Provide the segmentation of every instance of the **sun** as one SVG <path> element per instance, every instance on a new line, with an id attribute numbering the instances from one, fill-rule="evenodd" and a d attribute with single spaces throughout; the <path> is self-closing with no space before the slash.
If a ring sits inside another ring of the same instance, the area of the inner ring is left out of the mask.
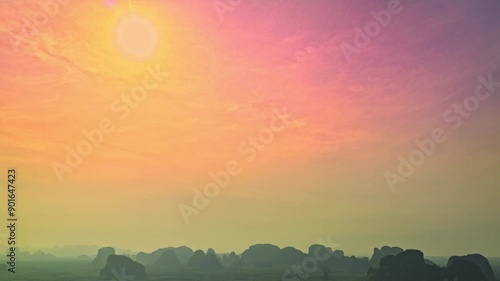
<path id="1" fill-rule="evenodd" d="M 114 34 L 114 38 L 117 48 L 125 54 L 125 55 L 135 59 L 143 60 L 154 56 L 158 48 L 159 40 L 158 30 L 150 19 L 144 16 L 136 13 L 130 13 L 122 16 L 115 25 Z"/>

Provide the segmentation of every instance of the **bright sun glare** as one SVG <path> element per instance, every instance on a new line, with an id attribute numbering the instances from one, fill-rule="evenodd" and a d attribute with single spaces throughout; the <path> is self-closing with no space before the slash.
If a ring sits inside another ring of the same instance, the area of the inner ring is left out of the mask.
<path id="1" fill-rule="evenodd" d="M 152 22 L 147 18 L 138 14 L 127 14 L 120 18 L 115 27 L 114 35 L 116 46 L 126 55 L 138 59 L 146 59 L 154 55 L 159 44 L 158 31 Z"/>

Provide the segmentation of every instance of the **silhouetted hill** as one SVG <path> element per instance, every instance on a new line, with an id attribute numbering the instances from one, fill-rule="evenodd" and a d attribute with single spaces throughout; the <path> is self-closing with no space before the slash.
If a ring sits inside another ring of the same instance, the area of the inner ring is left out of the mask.
<path id="1" fill-rule="evenodd" d="M 38 250 L 31 254 L 31 255 L 27 252 L 25 252 L 24 260 L 35 261 L 41 261 L 54 260 L 56 257 L 54 255 L 47 253 L 44 252 L 40 250 Z"/>
<path id="2" fill-rule="evenodd" d="M 201 250 L 196 250 L 193 255 L 188 262 L 188 265 L 194 267 L 202 268 L 204 265 L 206 256 L 204 252 Z"/>
<path id="3" fill-rule="evenodd" d="M 63 245 L 65 246 L 42 247 L 23 247 L 23 251 L 28 251 L 32 253 L 36 252 L 36 251 L 40 250 L 46 253 L 49 253 L 57 257 L 77 257 L 84 254 L 90 256 L 94 256 L 99 249 L 103 248 L 103 246 L 93 245 Z M 135 255 L 135 252 L 128 249 L 124 249 L 113 247 L 116 253 L 123 254 L 131 255 Z"/>
<path id="4" fill-rule="evenodd" d="M 464 260 L 475 263 L 479 268 L 488 281 L 496 281 L 496 279 L 491 266 L 488 260 L 483 256 L 479 254 L 470 254 L 472 255 L 460 256 L 452 256 L 448 261 L 448 265 L 446 266 L 450 267 L 452 263 L 460 259 L 460 260 Z"/>
<path id="5" fill-rule="evenodd" d="M 76 258 L 79 260 L 85 261 L 88 260 L 90 260 L 90 257 L 88 255 L 84 254 L 79 256 Z"/>
<path id="6" fill-rule="evenodd" d="M 447 280 L 466 281 L 486 281 L 478 266 L 471 262 L 465 260 L 457 259 L 447 268 L 441 268 L 434 265 L 430 265 L 425 263 L 423 252 L 416 250 L 406 250 L 396 255 L 389 255 L 382 258 L 377 268 L 370 268 L 368 271 L 368 281 L 420 281 L 424 280 L 429 281 L 443 281 Z"/>
<path id="7" fill-rule="evenodd" d="M 372 256 L 370 260 L 371 266 L 374 267 L 378 266 L 381 259 L 386 256 L 392 255 L 396 255 L 402 252 L 403 252 L 403 248 L 397 247 L 383 246 L 381 249 L 375 248 L 374 249 Z"/>
<path id="8" fill-rule="evenodd" d="M 292 247 L 286 247 L 282 249 L 272 244 L 259 244 L 251 246 L 241 254 L 241 260 L 244 264 L 256 266 L 289 265 L 300 265 L 307 259 L 315 263 L 319 270 L 323 270 L 324 272 L 328 272 L 332 270 L 363 274 L 366 273 L 370 265 L 368 258 L 345 257 L 343 251 L 338 250 L 334 251 L 330 248 L 317 244 L 311 245 L 308 249 L 307 254 L 299 250 Z"/>
<path id="9" fill-rule="evenodd" d="M 241 260 L 246 264 L 257 266 L 267 266 L 271 265 L 277 261 L 279 257 L 281 252 L 280 248 L 274 245 L 270 244 L 257 244 L 251 246 L 241 254 Z"/>
<path id="10" fill-rule="evenodd" d="M 223 264 L 223 265 L 228 266 L 237 266 L 242 263 L 239 256 L 234 253 L 236 252 L 232 252 L 228 255 L 224 255 L 222 260 Z"/>
<path id="11" fill-rule="evenodd" d="M 169 250 L 164 251 L 155 263 L 154 265 L 156 266 L 167 267 L 175 267 L 180 266 L 180 262 L 176 254 L 172 249 L 167 249 Z"/>
<path id="12" fill-rule="evenodd" d="M 97 255 L 93 261 L 92 260 L 91 266 L 98 268 L 101 268 L 105 266 L 107 262 L 108 256 L 116 254 L 115 253 L 115 249 L 111 247 L 104 247 L 100 249 L 99 248 Z"/>
<path id="13" fill-rule="evenodd" d="M 39 250 L 35 251 L 33 254 L 27 251 L 22 251 L 18 248 L 17 257 L 18 261 L 24 262 L 25 261 L 52 261 L 56 259 L 56 257 L 52 254 Z"/>
<path id="14" fill-rule="evenodd" d="M 141 280 L 147 278 L 145 267 L 141 264 L 132 260 L 128 257 L 120 255 L 116 255 L 112 254 L 107 259 L 106 266 L 101 270 L 100 277 L 105 278 L 112 280 Z"/>
<path id="15" fill-rule="evenodd" d="M 215 254 L 214 251 L 210 251 L 209 253 L 205 255 L 205 253 L 201 250 L 196 250 L 190 260 L 188 262 L 188 266 L 197 268 L 202 269 L 214 270 L 221 269 L 223 268 L 222 264 L 218 258 Z"/>
<path id="16" fill-rule="evenodd" d="M 481 271 L 480 267 L 473 262 L 461 259 L 455 259 L 447 269 L 448 273 L 447 277 L 451 280 L 464 281 L 486 281 L 487 279 Z"/>
<path id="17" fill-rule="evenodd" d="M 299 250 L 295 248 L 291 247 L 286 247 L 282 249 L 281 249 L 275 262 L 278 264 L 284 264 L 288 265 L 295 264 L 301 264 L 304 259 L 305 259 L 306 255 L 306 254 Z"/>
<path id="18" fill-rule="evenodd" d="M 212 252 L 208 253 L 207 253 L 204 264 L 204 266 L 206 269 L 215 270 L 222 269 L 223 267 L 220 261 L 216 255 Z"/>
<path id="19" fill-rule="evenodd" d="M 150 253 L 139 252 L 136 257 L 136 261 L 146 265 L 154 265 L 158 260 L 163 253 L 171 249 L 176 255 L 181 265 L 183 264 L 187 264 L 188 260 L 192 257 L 194 251 L 190 248 L 185 246 L 181 246 L 179 247 L 175 247 L 161 248 L 154 251 Z"/>
<path id="20" fill-rule="evenodd" d="M 217 259 L 218 259 L 221 264 L 222 264 L 222 255 L 217 254 L 215 250 L 212 248 L 208 248 L 206 254 L 208 255 L 210 253 L 214 254 Z"/>

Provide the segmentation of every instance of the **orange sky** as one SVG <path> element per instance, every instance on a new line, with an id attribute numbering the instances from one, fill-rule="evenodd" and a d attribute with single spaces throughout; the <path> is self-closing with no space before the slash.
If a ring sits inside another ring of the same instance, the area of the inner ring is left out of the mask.
<path id="1" fill-rule="evenodd" d="M 429 254 L 458 254 L 470 252 L 500 255 L 496 240 L 500 233 L 496 218 L 499 213 L 498 168 L 499 157 L 498 91 L 483 103 L 454 131 L 442 114 L 475 92 L 479 77 L 498 73 L 500 33 L 497 16 L 500 4 L 489 1 L 426 4 L 401 1 L 401 14 L 394 14 L 388 26 L 348 62 L 340 47 L 343 42 L 353 44 L 357 29 L 374 20 L 370 12 L 386 9 L 388 1 L 338 3 L 331 1 L 245 1 L 219 14 L 211 1 L 118 1 L 114 7 L 97 0 L 56 2 L 48 1 L 1 1 L 0 6 L 0 78 L 2 92 L 0 96 L 0 172 L 15 166 L 19 174 L 19 236 L 24 246 L 37 247 L 70 244 L 110 245 L 137 250 L 151 250 L 168 245 L 186 245 L 196 248 L 214 247 L 217 251 L 242 250 L 251 244 L 266 242 L 303 248 L 328 235 L 349 253 L 369 253 L 373 247 L 388 244 L 420 249 Z M 416 147 L 414 141 L 430 137 L 434 128 L 443 128 L 448 139 L 392 193 L 383 174 L 398 171 L 399 156 L 407 157 Z M 237 162 L 242 169 L 208 206 L 185 222 L 178 204 L 192 205 L 193 190 L 199 190 L 212 181 L 209 173 L 222 171 L 231 160 Z M 238 147 L 251 147 L 251 138 L 270 128 L 277 109 L 290 113 L 290 122 L 259 150 L 251 160 Z M 67 163 L 68 147 L 74 151 L 86 138 L 83 132 L 101 128 L 103 121 L 110 130 L 74 168 Z M 143 93 L 140 102 L 133 96 Z"/>

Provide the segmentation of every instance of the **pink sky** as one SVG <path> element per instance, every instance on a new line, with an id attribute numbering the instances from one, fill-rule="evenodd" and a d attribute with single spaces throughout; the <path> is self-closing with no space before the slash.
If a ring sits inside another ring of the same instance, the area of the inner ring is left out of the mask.
<path id="1" fill-rule="evenodd" d="M 23 36 L 23 24 L 45 8 L 34 1 L 2 1 L 0 5 L 1 105 L 0 167 L 16 166 L 20 175 L 24 242 L 33 247 L 61 244 L 114 244 L 125 249 L 150 250 L 163 246 L 185 244 L 192 247 L 242 250 L 250 244 L 266 242 L 303 247 L 315 243 L 316 238 L 330 235 L 350 253 L 369 253 L 373 247 L 390 244 L 421 249 L 430 254 L 458 254 L 464 251 L 500 255 L 496 240 L 500 233 L 496 220 L 499 210 L 498 172 L 499 157 L 498 92 L 481 105 L 456 131 L 442 117 L 449 107 L 475 93 L 479 76 L 498 75 L 500 33 L 498 1 L 400 1 L 401 13 L 392 15 L 391 22 L 348 62 L 340 47 L 343 42 L 354 45 L 355 31 L 374 20 L 370 12 L 386 9 L 389 1 L 244 1 L 219 16 L 212 1 L 118 1 L 113 8 L 98 0 L 61 3 L 45 23 L 35 25 L 38 31 L 19 43 L 16 52 L 11 44 L 12 34 Z M 113 31 L 120 18 L 131 11 L 142 15 L 152 23 L 160 39 L 155 55 L 143 61 L 132 60 L 115 46 Z M 231 159 L 239 162 L 244 170 L 187 226 L 178 210 L 179 203 L 190 203 L 194 191 L 211 180 L 208 173 L 221 170 Z M 415 147 L 414 140 L 427 138 L 436 127 L 443 128 L 449 138 L 392 194 L 383 173 L 397 170 L 400 155 L 406 157 Z M 110 118 L 117 128 L 60 182 L 53 168 L 54 161 L 65 164 L 66 146 L 74 147 L 83 139 L 82 130 L 96 129 L 103 118 Z M 250 162 L 236 150 L 240 144 L 269 125 L 274 109 L 286 107 L 294 120 Z M 169 73 L 124 120 L 110 108 L 113 102 L 142 83 L 149 66 Z M 140 232 L 157 233 L 145 241 L 136 241 Z M 125 234 L 115 240 L 115 225 L 120 225 Z M 51 229 L 42 226 L 58 221 Z"/>

